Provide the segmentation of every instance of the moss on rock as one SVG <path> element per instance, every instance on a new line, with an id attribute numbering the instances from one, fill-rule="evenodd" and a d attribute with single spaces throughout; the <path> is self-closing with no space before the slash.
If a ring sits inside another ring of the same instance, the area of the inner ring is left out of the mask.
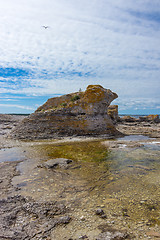
<path id="1" fill-rule="evenodd" d="M 99 85 L 89 85 L 85 92 L 78 92 L 65 95 L 49 99 L 46 103 L 41 106 L 32 114 L 27 118 L 12 132 L 12 136 L 23 139 L 32 139 L 55 138 L 61 136 L 84 135 L 98 135 L 102 134 L 115 135 L 119 134 L 108 115 L 107 111 L 108 107 L 113 100 L 118 97 L 117 94 L 108 89 L 106 89 Z"/>

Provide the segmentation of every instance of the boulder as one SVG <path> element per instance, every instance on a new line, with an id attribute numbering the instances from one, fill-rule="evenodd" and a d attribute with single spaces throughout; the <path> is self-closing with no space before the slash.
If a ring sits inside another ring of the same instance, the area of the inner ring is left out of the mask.
<path id="1" fill-rule="evenodd" d="M 106 89 L 99 85 L 89 85 L 85 92 L 78 92 L 65 95 L 49 99 L 45 104 L 41 106 L 32 114 L 27 118 L 24 119 L 21 124 L 12 131 L 11 136 L 15 138 L 24 139 L 45 139 L 61 137 L 66 136 L 81 135 L 86 136 L 95 136 L 99 135 L 116 136 L 120 135 L 120 133 L 115 127 L 113 123 L 108 114 L 108 107 L 112 101 L 118 97 L 117 94 L 108 89 Z"/>
<path id="2" fill-rule="evenodd" d="M 55 158 L 57 159 L 53 159 L 49 160 L 42 164 L 42 168 L 44 166 L 46 168 L 51 169 L 56 167 L 57 166 L 62 167 L 60 168 L 65 168 L 69 165 L 68 164 L 72 162 L 72 160 L 63 158 Z"/>

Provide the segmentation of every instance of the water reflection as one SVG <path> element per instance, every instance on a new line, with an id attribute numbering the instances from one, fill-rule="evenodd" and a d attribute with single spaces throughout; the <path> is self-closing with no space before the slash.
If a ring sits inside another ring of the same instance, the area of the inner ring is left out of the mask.
<path id="1" fill-rule="evenodd" d="M 127 135 L 129 136 L 125 136 L 121 138 L 118 138 L 118 140 L 131 141 L 139 141 L 151 139 L 149 137 L 142 135 Z"/>
<path id="2" fill-rule="evenodd" d="M 21 148 L 17 147 L 13 147 L 15 148 L 8 148 L 0 149 L 0 162 L 20 161 L 24 160 L 25 156 L 24 157 L 24 152 Z"/>
<path id="3" fill-rule="evenodd" d="M 144 147 L 149 149 L 155 151 L 155 150 L 160 151 L 160 142 L 146 142 L 148 143 L 143 143 Z"/>

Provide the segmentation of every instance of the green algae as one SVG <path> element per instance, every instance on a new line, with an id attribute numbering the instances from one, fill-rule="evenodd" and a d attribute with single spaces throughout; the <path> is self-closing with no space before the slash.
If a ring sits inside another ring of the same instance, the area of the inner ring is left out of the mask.
<path id="1" fill-rule="evenodd" d="M 77 160 L 85 161 L 89 162 L 91 161 L 98 162 L 105 161 L 108 157 L 110 152 L 109 151 L 106 147 L 102 145 L 100 141 L 95 141 L 93 142 L 77 142 L 66 144 L 66 143 L 55 145 L 44 145 L 39 147 L 42 154 L 42 152 L 47 155 L 51 158 L 68 158 L 76 161 Z"/>
<path id="2" fill-rule="evenodd" d="M 78 95 L 76 95 L 72 97 L 71 100 L 73 102 L 74 102 L 80 99 L 80 96 Z"/>

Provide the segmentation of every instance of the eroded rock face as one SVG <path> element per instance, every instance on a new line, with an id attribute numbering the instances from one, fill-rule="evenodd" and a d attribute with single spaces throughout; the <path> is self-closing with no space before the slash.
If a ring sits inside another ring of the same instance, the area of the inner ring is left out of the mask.
<path id="1" fill-rule="evenodd" d="M 110 115 L 110 117 L 115 123 L 119 120 L 118 111 L 118 105 L 110 105 L 108 108 L 108 112 L 107 110 L 109 117 Z"/>
<path id="2" fill-rule="evenodd" d="M 12 136 L 17 138 L 24 139 L 36 139 L 55 138 L 60 136 L 85 135 L 96 135 L 103 134 L 114 135 L 118 135 L 119 133 L 115 128 L 110 118 L 107 113 L 108 107 L 112 101 L 118 97 L 117 94 L 108 89 L 104 89 L 101 85 L 89 85 L 85 92 L 80 92 L 64 95 L 63 96 L 49 99 L 45 104 L 40 107 L 32 114 L 27 118 L 12 132 Z"/>
<path id="3" fill-rule="evenodd" d="M 160 122 L 159 115 L 149 115 L 147 116 L 139 117 L 139 121 L 141 122 L 145 121 L 143 122 L 152 122 L 159 123 Z"/>

